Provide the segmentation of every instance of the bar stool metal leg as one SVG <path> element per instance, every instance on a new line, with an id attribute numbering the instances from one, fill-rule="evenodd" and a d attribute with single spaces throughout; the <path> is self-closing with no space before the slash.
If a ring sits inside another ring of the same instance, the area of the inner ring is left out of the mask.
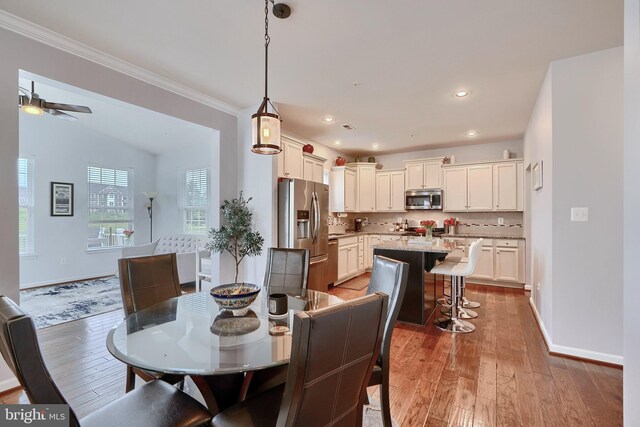
<path id="1" fill-rule="evenodd" d="M 478 317 L 478 313 L 472 310 L 463 307 L 462 303 L 464 296 L 463 290 L 464 288 L 464 277 L 458 277 L 458 298 L 457 317 L 461 319 L 474 319 Z M 451 305 L 443 305 L 444 308 L 440 309 L 442 314 L 449 315 L 451 310 Z"/>
<path id="2" fill-rule="evenodd" d="M 472 332 L 476 329 L 474 325 L 464 320 L 462 320 L 458 317 L 459 291 L 459 277 L 455 276 L 451 276 L 451 312 L 450 317 L 444 317 L 438 318 L 434 321 L 434 325 L 441 330 L 454 333 L 467 333 Z"/>
<path id="3" fill-rule="evenodd" d="M 473 309 L 478 308 L 482 305 L 481 304 L 477 302 L 467 300 L 465 296 L 465 284 L 466 280 L 463 276 L 461 279 L 461 302 L 462 302 L 461 306 L 466 309 Z"/>

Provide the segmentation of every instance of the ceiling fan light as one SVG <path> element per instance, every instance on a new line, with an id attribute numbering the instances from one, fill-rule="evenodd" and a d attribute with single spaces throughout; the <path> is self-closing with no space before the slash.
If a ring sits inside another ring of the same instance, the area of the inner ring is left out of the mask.
<path id="1" fill-rule="evenodd" d="M 22 105 L 21 110 L 24 112 L 31 115 L 43 115 L 44 111 L 40 107 L 32 105 Z"/>
<path id="2" fill-rule="evenodd" d="M 252 115 L 252 152 L 259 154 L 273 155 L 281 152 L 281 136 L 280 119 L 277 114 L 260 111 Z"/>

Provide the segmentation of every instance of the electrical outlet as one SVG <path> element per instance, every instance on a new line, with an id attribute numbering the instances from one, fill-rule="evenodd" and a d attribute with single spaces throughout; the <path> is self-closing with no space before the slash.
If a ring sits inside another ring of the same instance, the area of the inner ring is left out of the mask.
<path id="1" fill-rule="evenodd" d="M 62 265 L 66 265 L 67 263 L 67 259 L 66 257 L 62 257 L 61 259 L 60 257 L 60 264 Z"/>
<path id="2" fill-rule="evenodd" d="M 498 225 L 504 225 L 504 218 L 498 218 Z"/>
<path id="3" fill-rule="evenodd" d="M 588 222 L 589 218 L 588 208 L 586 207 L 575 207 L 571 208 L 571 221 L 574 222 Z"/>

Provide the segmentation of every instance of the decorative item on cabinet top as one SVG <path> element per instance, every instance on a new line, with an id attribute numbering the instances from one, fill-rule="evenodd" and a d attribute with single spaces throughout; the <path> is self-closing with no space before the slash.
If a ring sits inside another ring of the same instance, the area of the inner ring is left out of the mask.
<path id="1" fill-rule="evenodd" d="M 310 144 L 305 144 L 302 149 L 305 153 L 313 154 L 314 150 L 314 146 Z"/>
<path id="2" fill-rule="evenodd" d="M 346 159 L 340 156 L 338 156 L 335 161 L 336 166 L 344 166 L 346 163 Z"/>

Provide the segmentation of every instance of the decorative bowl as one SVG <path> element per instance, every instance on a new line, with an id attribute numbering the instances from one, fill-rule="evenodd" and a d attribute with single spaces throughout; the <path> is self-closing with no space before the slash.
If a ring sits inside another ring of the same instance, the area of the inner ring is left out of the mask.
<path id="1" fill-rule="evenodd" d="M 229 310 L 233 311 L 242 310 L 246 308 L 255 301 L 261 288 L 253 284 L 242 283 L 234 283 L 217 286 L 211 289 L 210 293 L 220 308 L 224 310 Z"/>
<path id="2" fill-rule="evenodd" d="M 310 144 L 307 144 L 303 146 L 303 152 L 311 154 L 314 152 L 314 146 Z"/>

